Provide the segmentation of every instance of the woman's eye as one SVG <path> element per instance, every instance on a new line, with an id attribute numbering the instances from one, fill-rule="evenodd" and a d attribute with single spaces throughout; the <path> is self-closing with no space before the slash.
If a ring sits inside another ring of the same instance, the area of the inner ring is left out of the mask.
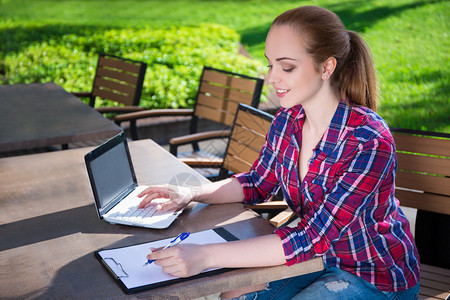
<path id="1" fill-rule="evenodd" d="M 266 66 L 270 69 L 274 66 L 271 65 Z"/>
<path id="2" fill-rule="evenodd" d="M 294 70 L 296 68 L 293 67 L 291 68 L 283 68 L 283 71 L 288 72 L 290 72 Z"/>

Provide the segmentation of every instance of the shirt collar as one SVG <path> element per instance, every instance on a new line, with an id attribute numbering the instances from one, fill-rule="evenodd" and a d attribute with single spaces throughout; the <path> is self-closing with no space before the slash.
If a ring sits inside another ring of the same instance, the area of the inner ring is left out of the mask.
<path id="1" fill-rule="evenodd" d="M 295 135 L 302 129 L 305 118 L 305 114 L 302 106 L 301 105 L 297 105 L 285 110 L 287 114 L 287 121 L 292 125 L 288 127 L 287 135 Z"/>
<path id="2" fill-rule="evenodd" d="M 348 123 L 352 110 L 352 106 L 346 101 L 341 99 L 334 114 L 329 126 L 325 132 L 321 140 L 318 145 L 317 149 L 326 153 L 329 154 L 344 140 L 346 135 L 355 128 L 348 127 L 349 121 Z"/>

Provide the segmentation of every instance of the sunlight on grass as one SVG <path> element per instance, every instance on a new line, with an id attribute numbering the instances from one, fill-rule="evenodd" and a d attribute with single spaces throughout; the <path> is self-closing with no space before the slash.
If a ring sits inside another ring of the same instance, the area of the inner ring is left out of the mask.
<path id="1" fill-rule="evenodd" d="M 449 31 L 449 23 L 448 2 L 431 3 L 406 10 L 398 15 L 387 18 L 377 23 L 366 35 L 366 40 L 370 43 L 376 60 L 381 86 L 381 104 L 379 112 L 391 126 L 446 132 L 450 132 L 450 106 L 449 97 L 450 65 L 448 57 L 449 43 L 447 35 Z"/>

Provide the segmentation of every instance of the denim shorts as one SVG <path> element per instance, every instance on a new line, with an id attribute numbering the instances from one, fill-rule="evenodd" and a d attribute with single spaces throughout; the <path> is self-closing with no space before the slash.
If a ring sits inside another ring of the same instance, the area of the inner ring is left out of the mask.
<path id="1" fill-rule="evenodd" d="M 343 300 L 364 299 L 377 300 L 375 299 L 398 300 L 411 300 L 418 299 L 419 288 L 419 284 L 406 290 L 398 292 L 384 292 L 379 290 L 373 285 L 359 277 L 335 267 L 326 267 L 324 270 L 317 272 L 272 282 L 268 283 L 264 290 L 247 294 L 235 299 L 243 300 L 252 299 L 269 299 L 282 300 L 286 299 L 303 300 L 311 300 L 334 299 Z"/>

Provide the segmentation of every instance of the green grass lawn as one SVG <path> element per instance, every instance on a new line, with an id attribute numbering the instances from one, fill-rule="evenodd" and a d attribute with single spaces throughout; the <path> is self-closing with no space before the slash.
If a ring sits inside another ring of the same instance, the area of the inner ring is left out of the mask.
<path id="1" fill-rule="evenodd" d="M 361 33 L 372 49 L 379 74 L 381 95 L 379 113 L 387 121 L 390 126 L 444 132 L 450 133 L 450 113 L 449 88 L 450 70 L 449 54 L 450 1 L 385 0 L 363 1 L 356 0 L 344 1 L 333 0 L 299 1 L 237 0 L 233 1 L 205 0 L 173 0 L 157 1 L 131 0 L 127 1 L 101 0 L 0 0 L 0 43 L 5 43 L 2 33 L 7 23 L 9 29 L 26 24 L 37 24 L 52 28 L 63 26 L 69 31 L 84 26 L 107 29 L 114 28 L 141 28 L 148 26 L 159 28 L 166 28 L 172 25 L 180 26 L 195 25 L 202 23 L 214 23 L 223 25 L 235 30 L 240 34 L 242 42 L 252 57 L 264 63 L 264 40 L 271 22 L 280 13 L 295 6 L 310 4 L 323 6 L 335 12 L 341 17 L 347 28 Z M 20 47 L 11 46 L 9 51 L 20 51 Z"/>

